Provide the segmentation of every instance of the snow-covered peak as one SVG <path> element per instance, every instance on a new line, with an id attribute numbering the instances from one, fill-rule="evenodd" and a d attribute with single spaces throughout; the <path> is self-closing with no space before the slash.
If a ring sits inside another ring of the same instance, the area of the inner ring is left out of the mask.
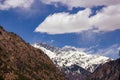
<path id="1" fill-rule="evenodd" d="M 63 47 L 59 50 L 64 51 L 84 51 L 84 49 L 82 48 L 78 48 L 71 46 L 66 45 L 66 46 Z"/>
<path id="2" fill-rule="evenodd" d="M 44 42 L 45 43 L 39 42 L 36 43 L 32 45 L 35 47 L 36 45 L 36 48 L 42 47 L 53 52 L 55 52 L 59 50 L 59 48 L 53 46 Z"/>
<path id="3" fill-rule="evenodd" d="M 57 55 L 53 52 L 49 50 L 42 46 L 39 46 L 41 45 L 37 43 L 36 45 L 36 43 L 31 46 L 34 46 L 35 48 L 39 48 L 40 49 L 50 57 L 50 59 L 57 57 L 55 56 Z"/>
<path id="4" fill-rule="evenodd" d="M 83 51 L 82 51 L 78 48 L 73 47 L 69 46 L 66 46 L 62 48 L 52 48 L 54 50 L 51 50 L 51 48 L 45 48 L 47 47 L 41 46 L 43 45 L 34 44 L 33 46 L 42 50 L 52 59 L 54 63 L 60 67 L 69 67 L 73 65 L 77 65 L 85 69 L 86 70 L 91 71 L 89 72 L 93 72 L 99 65 L 104 63 L 110 60 L 108 57 L 101 56 L 97 55 L 88 54 Z"/>
<path id="5" fill-rule="evenodd" d="M 64 47 L 60 49 L 63 51 L 76 51 L 77 49 L 77 48 L 70 46 L 64 46 Z"/>

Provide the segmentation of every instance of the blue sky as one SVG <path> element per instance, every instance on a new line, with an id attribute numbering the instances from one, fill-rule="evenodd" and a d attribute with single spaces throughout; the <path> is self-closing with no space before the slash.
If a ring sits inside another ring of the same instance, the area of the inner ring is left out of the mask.
<path id="1" fill-rule="evenodd" d="M 120 8 L 119 10 L 120 5 L 120 1 L 118 0 L 88 0 L 84 1 L 80 0 L 76 0 L 76 2 L 71 0 L 0 0 L 0 25 L 1 25 L 8 31 L 17 33 L 20 36 L 27 42 L 32 43 L 30 44 L 37 42 L 45 42 L 53 45 L 58 47 L 62 47 L 66 45 L 68 45 L 83 48 L 90 53 L 98 54 L 106 56 L 113 58 L 117 58 L 118 56 L 118 51 L 120 48 L 120 21 L 119 23 L 120 15 Z"/>

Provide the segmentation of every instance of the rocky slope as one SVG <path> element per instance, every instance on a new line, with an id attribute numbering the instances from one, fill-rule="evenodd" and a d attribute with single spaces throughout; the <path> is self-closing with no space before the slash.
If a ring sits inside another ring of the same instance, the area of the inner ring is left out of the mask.
<path id="1" fill-rule="evenodd" d="M 98 67 L 94 72 L 94 73 L 91 74 L 87 80 L 120 80 L 120 57 L 119 59 L 105 63 L 105 64 Z"/>
<path id="2" fill-rule="evenodd" d="M 0 80 L 65 80 L 62 73 L 57 69 L 53 63 L 45 53 L 39 49 L 37 49 L 33 47 L 20 38 L 20 37 L 13 33 L 9 32 L 6 32 L 0 25 Z"/>

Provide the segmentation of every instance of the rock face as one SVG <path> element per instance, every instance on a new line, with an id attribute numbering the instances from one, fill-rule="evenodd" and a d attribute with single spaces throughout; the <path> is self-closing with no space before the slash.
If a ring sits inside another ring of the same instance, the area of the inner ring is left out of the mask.
<path id="1" fill-rule="evenodd" d="M 33 47 L 29 44 L 27 43 L 18 36 L 16 34 L 9 32 L 5 31 L 0 25 L 0 80 L 65 80 L 65 79 L 62 73 L 57 69 L 53 63 L 45 53 L 39 49 L 37 49 Z"/>
<path id="2" fill-rule="evenodd" d="M 94 71 L 95 72 L 91 74 L 89 78 L 89 79 L 86 80 L 120 80 L 120 58 L 118 59 L 117 60 L 108 62 L 103 65 L 100 66 Z"/>

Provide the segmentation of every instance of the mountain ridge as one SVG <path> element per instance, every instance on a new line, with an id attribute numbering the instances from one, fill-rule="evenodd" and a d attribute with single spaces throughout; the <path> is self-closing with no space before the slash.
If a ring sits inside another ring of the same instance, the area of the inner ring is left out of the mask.
<path id="1" fill-rule="evenodd" d="M 120 78 L 120 58 L 116 59 L 118 60 L 114 60 L 106 63 L 100 66 L 90 75 L 89 76 L 87 79 L 88 80 L 119 80 Z"/>
<path id="2" fill-rule="evenodd" d="M 78 79 L 86 80 L 87 76 L 92 73 L 94 72 L 99 65 L 102 65 L 107 62 L 111 60 L 112 59 L 103 56 L 95 55 L 87 54 L 79 49 L 79 48 L 72 47 L 70 46 L 66 46 L 62 48 L 57 48 L 57 50 L 53 50 L 53 46 L 51 51 L 50 46 L 50 44 L 49 46 L 48 44 L 49 48 L 45 48 L 48 46 L 46 45 L 46 47 L 44 42 L 44 46 L 40 45 L 43 43 L 38 44 L 40 43 L 35 44 L 37 43 L 33 44 L 33 46 L 42 50 L 47 54 L 54 63 L 58 67 L 65 73 L 68 79 L 69 80 L 80 80 Z M 56 49 L 55 47 L 54 49 Z"/>
<path id="3" fill-rule="evenodd" d="M 91 63 L 93 62 L 89 60 L 90 59 L 86 60 L 85 58 L 90 58 L 92 60 L 92 58 L 94 63 L 99 64 L 99 62 L 100 60 L 102 64 L 103 63 L 104 63 L 110 60 L 110 58 L 102 56 L 97 55 L 87 54 L 84 52 L 79 50 L 79 48 L 72 47 L 70 46 L 66 46 L 62 48 L 55 48 L 54 46 L 54 49 L 58 49 L 56 50 L 52 50 L 51 51 L 50 46 L 49 44 L 49 49 L 44 46 L 40 45 L 43 43 L 38 44 L 40 43 L 35 44 L 37 43 L 33 44 L 34 47 L 39 48 L 42 50 L 52 59 L 55 57 L 55 61 L 56 59 L 57 58 L 62 59 L 62 60 L 66 58 L 68 59 L 71 58 L 74 60 L 78 59 L 79 60 L 80 58 L 80 63 L 82 61 L 86 61 L 90 63 Z M 60 64 L 57 64 L 62 67 L 63 66 L 60 62 Z M 85 66 L 88 67 L 85 65 L 81 67 L 85 68 Z M 95 62 L 95 59 L 98 60 L 98 61 Z M 63 65 L 66 66 L 67 66 L 67 64 Z M 51 47 L 53 48 L 53 46 Z M 92 70 L 91 72 L 93 72 Z M 68 65 L 69 67 L 69 64 Z"/>
<path id="4" fill-rule="evenodd" d="M 31 45 L 27 43 L 21 38 L 19 36 L 12 32 L 8 32 L 3 29 L 4 28 L 0 26 L 0 80 L 65 80 L 65 78 L 62 73 L 63 72 L 60 72 L 49 58 L 42 50 L 32 47 Z"/>

